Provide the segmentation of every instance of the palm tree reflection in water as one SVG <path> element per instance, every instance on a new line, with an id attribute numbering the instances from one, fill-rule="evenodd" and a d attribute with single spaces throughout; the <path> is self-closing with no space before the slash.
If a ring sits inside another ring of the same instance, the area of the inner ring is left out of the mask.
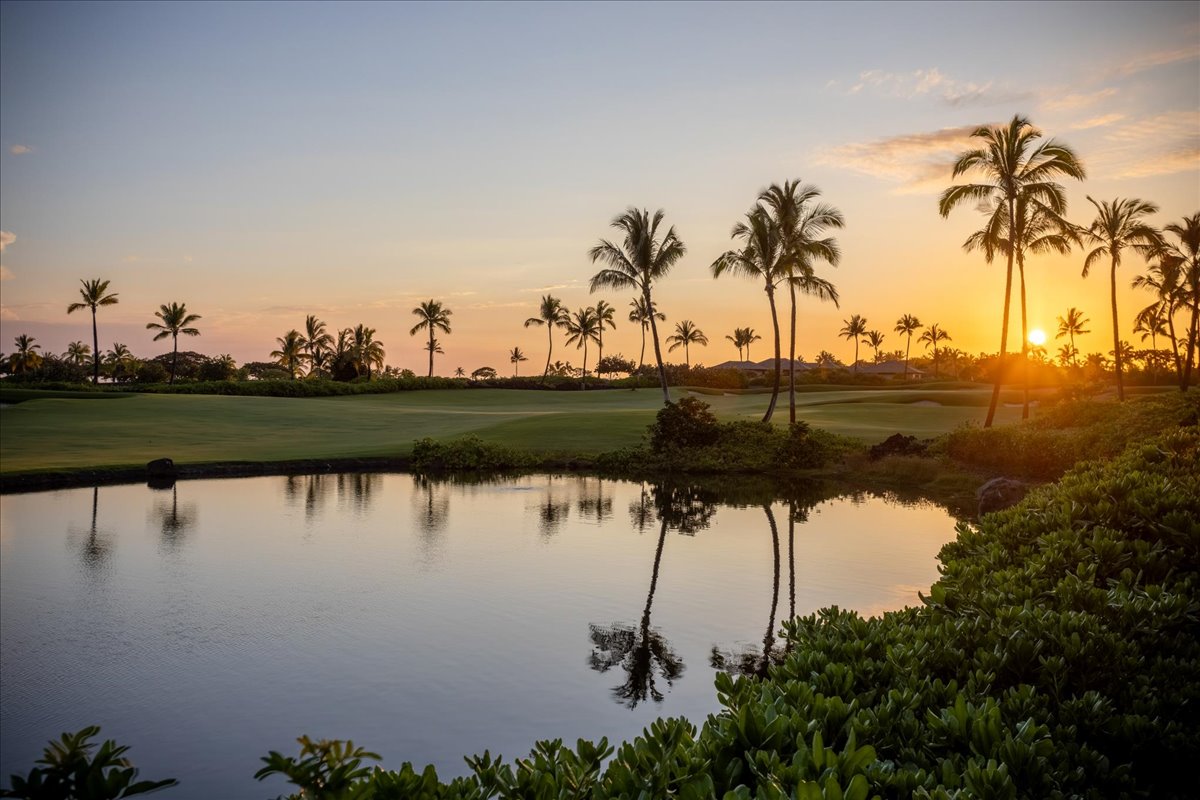
<path id="1" fill-rule="evenodd" d="M 188 502 L 181 510 L 177 495 L 177 484 L 172 483 L 170 488 L 171 492 L 171 502 L 157 502 L 154 512 L 160 528 L 162 545 L 169 549 L 175 549 L 183 542 L 184 536 L 194 525 L 196 521 L 196 505 Z"/>
<path id="2" fill-rule="evenodd" d="M 681 657 L 673 651 L 665 637 L 651 626 L 651 613 L 668 529 L 673 526 L 682 534 L 690 535 L 709 526 L 716 509 L 716 505 L 695 489 L 669 486 L 651 488 L 653 504 L 659 518 L 660 525 L 649 590 L 639 627 L 617 622 L 609 626 L 589 624 L 589 634 L 594 648 L 588 658 L 589 667 L 599 672 L 605 672 L 619 665 L 626 673 L 626 681 L 612 689 L 614 699 L 632 709 L 649 698 L 660 703 L 665 697 L 656 682 L 659 677 L 670 685 L 684 673 L 685 666 Z M 635 527 L 643 531 L 649 521 L 649 504 L 644 487 L 640 499 L 631 503 L 630 514 Z"/>
<path id="3" fill-rule="evenodd" d="M 80 544 L 80 557 L 84 566 L 89 569 L 96 569 L 104 566 L 112 552 L 112 544 L 108 536 L 99 532 L 97 523 L 98 509 L 98 486 L 93 488 L 93 492 L 90 527 L 86 537 Z"/>

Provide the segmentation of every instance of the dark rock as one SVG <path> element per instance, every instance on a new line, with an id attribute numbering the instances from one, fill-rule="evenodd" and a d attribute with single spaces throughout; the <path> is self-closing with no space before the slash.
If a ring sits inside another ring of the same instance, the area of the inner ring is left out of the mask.
<path id="1" fill-rule="evenodd" d="M 149 477 L 147 480 L 147 487 L 153 490 L 168 490 L 174 487 L 177 479 L 171 475 L 166 477 Z"/>
<path id="2" fill-rule="evenodd" d="M 979 506 L 978 510 L 981 515 L 1008 508 L 1020 502 L 1028 492 L 1029 486 L 1023 482 L 1009 478 L 996 478 L 989 481 L 979 488 L 976 493 Z"/>
<path id="3" fill-rule="evenodd" d="M 172 478 L 176 477 L 177 473 L 173 460 L 169 458 L 161 458 L 147 462 L 147 474 L 149 478 Z"/>
<path id="4" fill-rule="evenodd" d="M 881 443 L 871 447 L 869 451 L 870 460 L 878 460 L 886 456 L 903 455 L 923 455 L 927 449 L 927 445 L 918 441 L 916 437 L 903 435 L 898 433 L 891 436 Z"/>

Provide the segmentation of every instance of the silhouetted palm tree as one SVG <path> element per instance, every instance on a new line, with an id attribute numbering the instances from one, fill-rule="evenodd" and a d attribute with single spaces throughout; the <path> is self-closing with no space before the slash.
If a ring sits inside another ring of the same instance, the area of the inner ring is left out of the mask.
<path id="1" fill-rule="evenodd" d="M 1089 333 L 1091 331 L 1082 327 L 1090 322 L 1076 307 L 1070 307 L 1065 318 L 1061 316 L 1057 318 L 1058 324 L 1057 339 L 1068 335 L 1071 350 L 1078 353 L 1075 343 L 1075 336 Z"/>
<path id="2" fill-rule="evenodd" d="M 528 359 L 519 347 L 514 347 L 510 352 L 509 357 L 510 363 L 514 364 L 514 376 L 519 375 L 519 363 L 522 362 L 529 360 Z"/>
<path id="3" fill-rule="evenodd" d="M 660 209 L 652 215 L 646 210 L 630 208 L 610 224 L 624 233 L 620 246 L 603 239 L 588 252 L 593 263 L 602 262 L 608 266 L 592 277 L 589 290 L 594 292 L 601 288 L 624 289 L 635 289 L 642 295 L 646 308 L 653 309 L 652 289 L 654 282 L 663 278 L 686 253 L 686 247 L 672 226 L 659 240 L 658 231 L 665 213 Z M 658 337 L 655 317 L 652 313 L 649 318 L 656 360 L 665 404 L 670 402 L 669 390 Z"/>
<path id="4" fill-rule="evenodd" d="M 589 341 L 598 341 L 599 323 L 595 316 L 593 308 L 580 308 L 575 314 L 568 317 L 565 323 L 565 327 L 567 334 L 566 343 L 583 349 L 583 367 L 581 373 L 581 389 L 586 389 L 586 379 L 587 345 Z"/>
<path id="5" fill-rule="evenodd" d="M 299 367 L 304 358 L 305 340 L 297 330 L 293 329 L 286 333 L 284 337 L 278 337 L 276 341 L 279 347 L 270 353 L 270 357 L 277 360 L 280 365 L 289 371 L 291 379 L 296 379 Z"/>
<path id="6" fill-rule="evenodd" d="M 461 378 L 465 376 L 465 370 L 460 366 L 455 369 L 454 377 Z"/>
<path id="7" fill-rule="evenodd" d="M 1076 359 L 1078 352 L 1076 348 L 1069 344 L 1064 344 L 1059 349 L 1057 356 L 1057 360 L 1060 366 L 1064 367 L 1076 365 Z"/>
<path id="8" fill-rule="evenodd" d="M 666 341 L 670 343 L 669 352 L 673 351 L 682 345 L 685 350 L 685 366 L 690 369 L 690 359 L 688 351 L 690 344 L 696 344 L 707 346 L 708 340 L 704 333 L 689 320 L 684 320 L 675 324 L 675 334 L 668 337 Z"/>
<path id="9" fill-rule="evenodd" d="M 434 340 L 435 332 L 439 330 L 447 334 L 451 333 L 449 319 L 452 314 L 451 310 L 443 306 L 441 302 L 432 299 L 411 310 L 419 318 L 419 322 L 410 329 L 410 335 L 414 335 L 422 329 L 427 329 L 430 341 Z M 429 349 L 429 377 L 433 376 L 434 351 L 430 345 Z"/>
<path id="10" fill-rule="evenodd" d="M 106 353 L 104 359 L 110 374 L 114 382 L 121 382 L 132 375 L 136 361 L 126 345 L 114 342 L 113 348 Z"/>
<path id="11" fill-rule="evenodd" d="M 25 334 L 20 334 L 13 339 L 17 350 L 9 356 L 9 370 L 15 374 L 23 374 L 37 370 L 42 365 L 43 359 L 36 351 L 42 347 L 35 343 L 35 338 Z"/>
<path id="12" fill-rule="evenodd" d="M 1186 388 L 1186 371 L 1180 357 L 1174 319 L 1178 309 L 1188 306 L 1187 288 L 1183 282 L 1183 261 L 1168 257 L 1163 253 L 1149 266 L 1146 274 L 1135 277 L 1132 282 L 1133 288 L 1144 288 L 1154 292 L 1157 298 L 1152 304 L 1140 311 L 1138 317 L 1152 313 L 1164 319 L 1172 348 L 1172 355 L 1178 382 L 1181 388 Z"/>
<path id="13" fill-rule="evenodd" d="M 762 340 L 762 337 L 755 332 L 753 328 L 749 328 L 744 329 L 745 333 L 744 341 L 745 345 L 746 353 L 745 357 L 747 361 L 752 361 L 750 347 L 754 342 Z"/>
<path id="14" fill-rule="evenodd" d="M 816 202 L 821 193 L 816 187 L 795 181 L 787 181 L 781 186 L 774 184 L 760 194 L 759 201 L 769 212 L 772 223 L 779 232 L 784 259 L 783 266 L 787 273 L 790 299 L 789 356 L 789 421 L 795 423 L 795 390 L 796 290 L 826 300 L 832 300 L 838 307 L 838 294 L 832 283 L 815 275 L 816 262 L 824 261 L 835 268 L 840 260 L 840 248 L 833 237 L 818 238 L 830 228 L 842 229 L 845 223 L 841 212 L 833 206 Z"/>
<path id="15" fill-rule="evenodd" d="M 944 341 L 952 341 L 950 335 L 939 327 L 937 323 L 933 323 L 919 336 L 919 341 L 926 344 L 926 349 L 932 346 L 933 350 L 934 378 L 938 378 L 939 372 L 938 343 Z"/>
<path id="16" fill-rule="evenodd" d="M 1172 223 L 1165 226 L 1165 232 L 1173 234 L 1179 240 L 1177 244 L 1163 241 L 1162 260 L 1178 264 L 1180 269 L 1180 283 L 1184 289 L 1182 293 L 1184 305 L 1190 305 L 1191 312 L 1186 347 L 1186 356 L 1180 382 L 1181 390 L 1186 391 L 1190 384 L 1191 375 L 1197 361 L 1197 355 L 1200 351 L 1200 211 L 1188 217 L 1184 217 L 1181 223 Z"/>
<path id="17" fill-rule="evenodd" d="M 81 280 L 82 288 L 80 288 L 81 302 L 71 303 L 66 310 L 68 314 L 84 308 L 90 308 L 92 315 L 93 339 L 93 383 L 98 383 L 100 360 L 96 319 L 96 311 L 98 307 L 114 305 L 119 302 L 117 293 L 107 294 L 110 281 L 98 279 L 89 280 Z"/>
<path id="18" fill-rule="evenodd" d="M 657 321 L 666 321 L 666 315 L 656 310 L 651 311 L 653 304 L 648 307 L 642 296 L 636 296 L 630 301 L 631 309 L 628 316 L 629 321 L 639 325 L 641 329 L 641 350 L 639 355 L 638 372 L 640 374 L 644 361 L 646 331 L 650 326 L 650 318 L 652 314 Z"/>
<path id="19" fill-rule="evenodd" d="M 326 323 L 320 320 L 314 315 L 308 315 L 306 318 L 303 342 L 307 352 L 310 368 L 310 375 L 324 366 L 326 359 L 326 354 L 333 345 L 333 338 L 327 331 Z"/>
<path id="20" fill-rule="evenodd" d="M 711 652 L 710 663 L 715 668 L 738 674 L 766 678 L 775 653 L 776 619 L 781 579 L 780 546 L 778 528 L 773 512 L 769 504 L 764 504 L 763 508 L 767 518 L 772 539 L 773 553 L 773 588 L 770 612 L 761 655 L 751 649 L 743 652 L 723 653 L 715 645 Z M 794 616 L 794 562 L 790 571 L 792 589 L 791 594 L 791 615 Z M 791 547 L 794 537 L 794 519 L 790 519 L 789 532 L 789 561 L 791 561 Z"/>
<path id="21" fill-rule="evenodd" d="M 1134 333 L 1142 333 L 1141 340 L 1143 342 L 1150 337 L 1152 351 L 1157 355 L 1158 351 L 1156 341 L 1157 335 L 1168 335 L 1168 330 L 1162 307 L 1158 304 L 1154 304 L 1142 310 L 1135 318 Z M 1155 359 L 1151 359 L 1147 365 L 1151 373 L 1151 384 L 1156 383 Z"/>
<path id="22" fill-rule="evenodd" d="M 746 214 L 746 221 L 735 224 L 731 233 L 731 238 L 743 240 L 742 250 L 730 250 L 718 257 L 712 264 L 710 268 L 715 279 L 728 272 L 762 282 L 770 305 L 774 336 L 775 367 L 772 394 L 762 421 L 769 422 L 773 415 L 777 402 L 781 379 L 781 351 L 779 322 L 774 293 L 779 283 L 788 277 L 780 233 L 765 210 L 759 205 Z"/>
<path id="23" fill-rule="evenodd" d="M 865 334 L 867 329 L 867 320 L 859 315 L 855 314 L 848 320 L 844 320 L 844 324 L 838 336 L 854 341 L 855 347 L 855 358 L 853 370 L 857 375 L 859 346 L 862 338 Z"/>
<path id="24" fill-rule="evenodd" d="M 603 300 L 599 300 L 594 308 L 594 313 L 597 319 L 598 325 L 598 350 L 597 365 L 603 360 L 603 332 L 606 325 L 610 328 L 615 329 L 615 322 L 614 320 L 615 308 Z M 599 376 L 599 367 L 597 367 L 597 373 Z"/>
<path id="25" fill-rule="evenodd" d="M 909 314 L 905 314 L 897 321 L 894 331 L 907 337 L 907 343 L 905 353 L 905 369 L 904 376 L 907 380 L 912 335 L 923 326 L 917 317 Z"/>
<path id="26" fill-rule="evenodd" d="M 200 315 L 187 313 L 186 304 L 172 302 L 168 305 L 163 304 L 155 315 L 162 322 L 145 324 L 148 330 L 156 330 L 160 332 L 152 338 L 155 342 L 171 335 L 173 342 L 173 353 L 171 365 L 169 384 L 173 384 L 176 371 L 178 346 L 177 345 L 178 335 L 196 336 L 200 335 L 199 329 L 189 326 L 201 319 Z"/>
<path id="27" fill-rule="evenodd" d="M 68 344 L 67 350 L 64 354 L 64 360 L 73 365 L 78 366 L 83 366 L 89 361 L 92 354 L 91 348 L 87 345 L 79 341 L 74 341 Z"/>
<path id="28" fill-rule="evenodd" d="M 548 334 L 548 352 L 546 366 L 543 376 L 543 383 L 549 374 L 553 345 L 553 331 L 555 327 L 563 327 L 567 312 L 559 299 L 547 294 L 542 299 L 539 311 L 539 316 L 529 318 L 524 322 L 524 327 L 546 325 Z"/>
<path id="29" fill-rule="evenodd" d="M 745 329 L 739 327 L 734 329 L 734 333 L 731 335 L 726 335 L 725 338 L 737 347 L 738 351 L 738 360 L 743 361 L 743 349 L 745 345 L 744 338 L 744 333 Z"/>
<path id="30" fill-rule="evenodd" d="M 877 330 L 867 331 L 863 341 L 871 346 L 875 350 L 874 363 L 879 363 L 881 359 L 879 350 L 885 337 L 884 334 Z"/>
<path id="31" fill-rule="evenodd" d="M 1123 250 L 1131 249 L 1147 258 L 1153 256 L 1163 245 L 1161 234 L 1151 226 L 1144 222 L 1143 218 L 1159 211 L 1155 204 L 1137 199 L 1119 199 L 1098 202 L 1088 195 L 1088 200 L 1096 207 L 1098 214 L 1085 232 L 1088 242 L 1096 246 L 1086 255 L 1082 275 L 1086 278 L 1093 264 L 1106 255 L 1110 261 L 1111 304 L 1118 401 L 1124 400 L 1122 351 L 1120 347 L 1116 276 Z"/>
<path id="32" fill-rule="evenodd" d="M 374 338 L 377 330 L 360 324 L 354 328 L 351 349 L 357 375 L 365 373 L 368 382 L 371 378 L 373 366 L 382 369 L 384 364 L 385 356 L 384 344 Z M 431 362 L 433 353 L 431 352 Z"/>
<path id="33" fill-rule="evenodd" d="M 1059 215 L 1065 213 L 1066 199 L 1064 189 L 1052 180 L 1061 174 L 1083 180 L 1086 172 L 1073 151 L 1052 139 L 1036 145 L 1042 134 L 1024 117 L 1015 116 L 1006 127 L 978 127 L 971 136 L 980 140 L 981 146 L 960 154 L 953 168 L 952 178 L 974 171 L 984 172 L 986 182 L 956 185 L 949 188 L 939 197 L 939 213 L 946 218 L 954 207 L 966 202 L 991 202 L 986 211 L 990 219 L 985 229 L 996 232 L 1017 230 L 1016 207 L 1019 197 L 1038 202 Z M 1006 356 L 1013 267 L 1016 255 L 1014 248 L 1008 248 L 999 360 L 984 428 L 992 425 L 998 403 Z"/>

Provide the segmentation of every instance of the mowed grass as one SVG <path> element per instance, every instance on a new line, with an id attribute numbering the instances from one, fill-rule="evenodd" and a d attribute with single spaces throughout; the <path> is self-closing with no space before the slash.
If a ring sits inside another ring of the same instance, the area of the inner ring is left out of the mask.
<path id="1" fill-rule="evenodd" d="M 587 455 L 637 444 L 660 406 L 661 394 L 655 390 L 628 391 L 550 392 L 482 389 L 409 392 L 327 398 L 278 398 L 151 394 L 127 396 L 104 402 L 67 398 L 34 399 L 0 409 L 0 473 L 142 465 L 155 458 L 169 457 L 180 463 L 266 461 L 408 455 L 414 440 L 425 437 L 444 440 L 471 433 L 491 442 L 544 453 Z M 945 433 L 966 422 L 983 420 L 989 395 L 986 389 L 927 391 L 904 389 L 889 391 L 854 389 L 797 395 L 797 416 L 818 427 L 873 443 L 897 432 L 924 437 Z M 723 419 L 761 418 L 769 398 L 763 395 L 700 396 Z M 787 421 L 787 397 L 781 394 L 775 420 Z M 1019 418 L 1020 408 L 1001 408 L 1000 422 Z M 1004 400 L 1016 403 L 1019 395 L 1009 391 Z M 677 400 L 686 390 L 672 390 Z"/>

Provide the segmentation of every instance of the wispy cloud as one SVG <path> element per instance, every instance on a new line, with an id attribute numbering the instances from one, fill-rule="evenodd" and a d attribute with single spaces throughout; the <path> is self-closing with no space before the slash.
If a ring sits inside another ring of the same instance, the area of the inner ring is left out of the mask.
<path id="1" fill-rule="evenodd" d="M 573 280 L 566 283 L 562 283 L 518 290 L 524 293 L 540 293 L 567 289 L 582 288 L 583 282 L 579 280 Z"/>
<path id="2" fill-rule="evenodd" d="M 840 92 L 847 95 L 870 94 L 906 99 L 925 97 L 934 97 L 951 106 L 963 106 L 977 104 L 1010 103 L 1030 97 L 1031 93 L 1024 91 L 1017 91 L 998 86 L 993 82 L 980 83 L 958 80 L 947 75 L 936 67 L 919 69 L 908 72 L 888 72 L 880 70 L 862 71 L 855 80 L 847 84 L 837 80 L 829 81 L 826 85 L 827 89 Z"/>
<path id="3" fill-rule="evenodd" d="M 885 178 L 901 185 L 895 190 L 899 193 L 932 193 L 945 188 L 950 177 L 952 166 L 958 154 L 972 145 L 970 136 L 980 125 L 970 125 L 927 132 L 899 135 L 869 142 L 851 143 L 834 148 L 818 156 L 820 163 L 846 168 L 860 173 Z"/>
<path id="4" fill-rule="evenodd" d="M 1092 160 L 1115 177 L 1126 178 L 1175 173 L 1192 170 L 1200 170 L 1200 111 L 1173 111 L 1115 126 L 1105 133 L 1103 146 Z"/>
<path id="5" fill-rule="evenodd" d="M 1147 53 L 1134 58 L 1127 61 L 1118 68 L 1117 74 L 1124 76 L 1175 63 L 1200 59 L 1200 44 L 1194 43 L 1184 47 Z"/>
<path id="6" fill-rule="evenodd" d="M 1078 110 L 1090 107 L 1117 94 L 1119 90 L 1114 87 L 1106 87 L 1097 91 L 1084 93 L 1075 92 L 1061 96 L 1057 91 L 1047 92 L 1047 97 L 1041 101 L 1041 109 L 1049 111 L 1061 111 Z"/>
<path id="7" fill-rule="evenodd" d="M 0 281 L 5 281 L 13 279 L 13 273 L 6 267 L 0 265 Z"/>
<path id="8" fill-rule="evenodd" d="M 11 321 L 19 321 L 20 317 L 7 306 L 0 305 L 0 320 Z"/>
<path id="9" fill-rule="evenodd" d="M 14 144 L 9 149 L 10 154 L 16 156 L 33 153 L 35 148 L 22 144 Z"/>
<path id="10" fill-rule="evenodd" d="M 1118 113 L 1113 113 L 1080 121 L 1069 126 L 1071 130 L 1083 130 L 1111 125 L 1126 119 L 1126 115 Z"/>
<path id="11" fill-rule="evenodd" d="M 1 253 L 16 240 L 16 235 L 9 231 L 0 230 L 0 253 Z"/>

